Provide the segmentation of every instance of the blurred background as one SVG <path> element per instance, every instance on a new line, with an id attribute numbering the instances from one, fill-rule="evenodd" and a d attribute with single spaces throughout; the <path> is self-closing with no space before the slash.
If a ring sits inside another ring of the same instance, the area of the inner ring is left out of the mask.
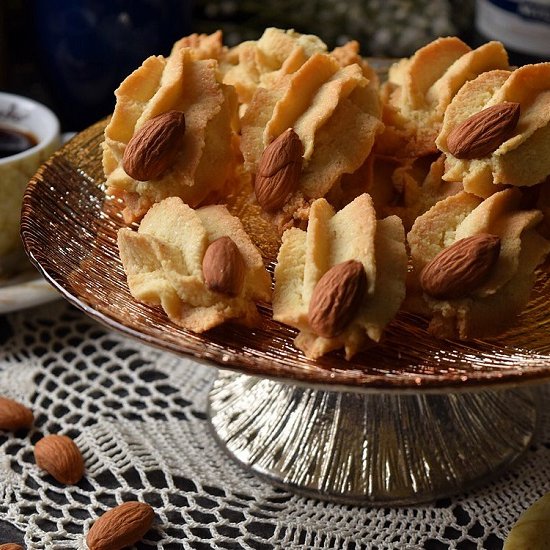
<path id="1" fill-rule="evenodd" d="M 113 92 L 122 79 L 151 54 L 168 54 L 174 41 L 191 32 L 211 32 L 222 28 L 225 43 L 231 46 L 243 40 L 258 38 L 267 26 L 295 29 L 300 32 L 317 34 L 331 47 L 341 44 L 352 38 L 360 41 L 363 55 L 380 56 L 408 56 L 418 48 L 439 36 L 458 35 L 474 47 L 486 38 L 475 30 L 475 0 L 433 0 L 429 1 L 369 0 L 192 0 L 0 0 L 0 89 L 32 97 L 51 106 L 61 118 L 64 131 L 78 131 L 108 114 L 114 106 Z"/>

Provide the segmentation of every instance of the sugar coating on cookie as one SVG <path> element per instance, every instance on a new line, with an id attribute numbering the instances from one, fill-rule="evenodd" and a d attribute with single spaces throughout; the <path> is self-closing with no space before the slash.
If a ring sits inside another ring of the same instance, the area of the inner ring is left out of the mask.
<path id="1" fill-rule="evenodd" d="M 550 140 L 550 62 L 520 67 L 513 71 L 489 71 L 464 85 L 446 110 L 441 132 L 437 139 L 437 147 L 446 154 L 446 168 L 444 179 L 448 181 L 462 181 L 465 189 L 482 197 L 486 197 L 498 190 L 500 185 L 531 186 L 541 183 L 550 175 L 550 155 L 548 155 L 548 144 Z M 485 110 L 506 103 L 519 103 L 520 115 L 514 130 L 495 150 L 479 158 L 468 159 L 455 157 L 449 149 L 448 139 L 454 129 L 471 117 Z"/>
<path id="2" fill-rule="evenodd" d="M 370 195 L 364 194 L 336 213 L 325 199 L 317 199 L 311 206 L 307 232 L 295 227 L 285 231 L 275 270 L 275 286 L 273 300 L 273 319 L 297 328 L 301 331 L 294 342 L 309 358 L 317 358 L 335 349 L 344 348 L 348 359 L 360 350 L 368 340 L 379 341 L 385 327 L 395 315 L 405 295 L 405 281 L 407 265 L 403 226 L 398 217 L 393 216 L 377 221 Z M 320 336 L 312 330 L 309 320 L 310 303 L 317 284 L 330 269 L 349 260 L 355 260 L 362 263 L 366 277 L 366 292 L 352 319 L 340 334 L 330 338 Z"/>
<path id="3" fill-rule="evenodd" d="M 171 321 L 191 331 L 200 333 L 231 319 L 248 325 L 259 321 L 255 301 L 269 302 L 271 298 L 271 279 L 265 268 L 260 254 L 244 230 L 240 221 L 229 213 L 224 206 L 213 205 L 194 210 L 185 204 L 180 198 L 172 197 L 155 204 L 144 217 L 137 232 L 125 227 L 118 231 L 118 246 L 131 294 L 136 300 L 149 304 L 162 306 Z M 229 237 L 236 246 L 244 263 L 244 277 L 237 296 L 209 290 L 203 271 L 203 260 L 210 245 L 222 237 Z"/>
<path id="4" fill-rule="evenodd" d="M 105 130 L 105 140 L 103 146 L 103 163 L 108 193 L 122 198 L 125 205 L 125 218 L 129 221 L 140 219 L 152 204 L 171 196 L 177 196 L 193 207 L 214 201 L 226 192 L 230 184 L 238 154 L 235 142 L 237 122 L 237 101 L 233 88 L 222 84 L 217 61 L 213 59 L 197 59 L 193 48 L 176 48 L 168 58 L 157 56 L 150 57 L 135 71 L 124 80 L 115 93 L 117 100 L 113 115 Z M 185 133 L 179 154 L 164 173 L 153 181 L 139 181 L 129 176 L 125 171 L 122 163 L 126 146 L 143 124 L 157 116 L 172 110 L 183 112 L 185 116 Z"/>
<path id="5" fill-rule="evenodd" d="M 538 210 L 523 210 L 519 207 L 521 195 L 519 190 L 510 188 L 496 193 L 485 200 L 463 191 L 439 202 L 416 220 L 407 237 L 410 249 L 417 291 L 422 292 L 417 280 L 424 268 L 445 249 L 463 239 L 482 234 L 497 236 L 500 240 L 500 252 L 486 279 L 475 289 L 466 295 L 452 299 L 436 299 L 423 293 L 426 310 L 431 317 L 429 331 L 437 337 L 466 339 L 499 333 L 512 323 L 515 317 L 526 304 L 535 281 L 535 271 L 550 251 L 550 243 L 536 231 L 542 219 L 542 213 Z"/>

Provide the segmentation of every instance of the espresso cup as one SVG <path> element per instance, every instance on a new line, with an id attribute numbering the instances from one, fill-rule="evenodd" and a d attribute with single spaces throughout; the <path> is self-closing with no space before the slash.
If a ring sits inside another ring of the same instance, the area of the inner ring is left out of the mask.
<path id="1" fill-rule="evenodd" d="M 0 92 L 0 166 L 0 278 L 5 278 L 22 269 L 26 264 L 25 257 L 20 236 L 20 216 L 22 200 L 27 183 L 44 161 L 60 146 L 60 126 L 56 115 L 45 106 L 31 99 L 16 95 Z"/>

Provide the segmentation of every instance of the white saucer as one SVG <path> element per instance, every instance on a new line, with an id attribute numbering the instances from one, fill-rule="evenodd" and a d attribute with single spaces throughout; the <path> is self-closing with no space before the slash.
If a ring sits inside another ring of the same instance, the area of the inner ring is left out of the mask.
<path id="1" fill-rule="evenodd" d="M 35 270 L 28 270 L 23 273 L 17 275 L 5 281 L 0 281 L 0 314 L 4 314 L 43 304 L 55 300 L 60 299 L 61 295 Z"/>

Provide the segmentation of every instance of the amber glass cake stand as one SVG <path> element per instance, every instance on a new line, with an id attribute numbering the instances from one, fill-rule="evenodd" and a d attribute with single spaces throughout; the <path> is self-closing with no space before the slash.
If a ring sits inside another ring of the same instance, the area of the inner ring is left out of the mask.
<path id="1" fill-rule="evenodd" d="M 48 280 L 71 302 L 104 324 L 147 343 L 222 368 L 209 397 L 210 422 L 215 436 L 230 455 L 250 470 L 274 483 L 301 493 L 344 502 L 388 505 L 419 502 L 462 491 L 487 480 L 511 465 L 529 445 L 537 426 L 537 405 L 532 384 L 550 378 L 550 319 L 547 306 L 550 293 L 550 278 L 541 273 L 530 304 L 513 329 L 498 339 L 465 343 L 435 340 L 426 332 L 424 320 L 402 313 L 392 323 L 383 342 L 347 362 L 336 352 L 317 361 L 309 361 L 293 346 L 294 330 L 272 321 L 270 305 L 260 304 L 262 322 L 253 331 L 230 323 L 198 336 L 169 323 L 161 309 L 137 303 L 130 297 L 116 247 L 116 230 L 123 225 L 119 205 L 102 192 L 101 144 L 105 120 L 80 133 L 38 171 L 27 189 L 23 207 L 22 236 L 29 257 Z M 240 218 L 260 249 L 270 270 L 277 247 L 277 236 L 244 199 L 249 189 L 228 198 L 229 209 Z"/>

